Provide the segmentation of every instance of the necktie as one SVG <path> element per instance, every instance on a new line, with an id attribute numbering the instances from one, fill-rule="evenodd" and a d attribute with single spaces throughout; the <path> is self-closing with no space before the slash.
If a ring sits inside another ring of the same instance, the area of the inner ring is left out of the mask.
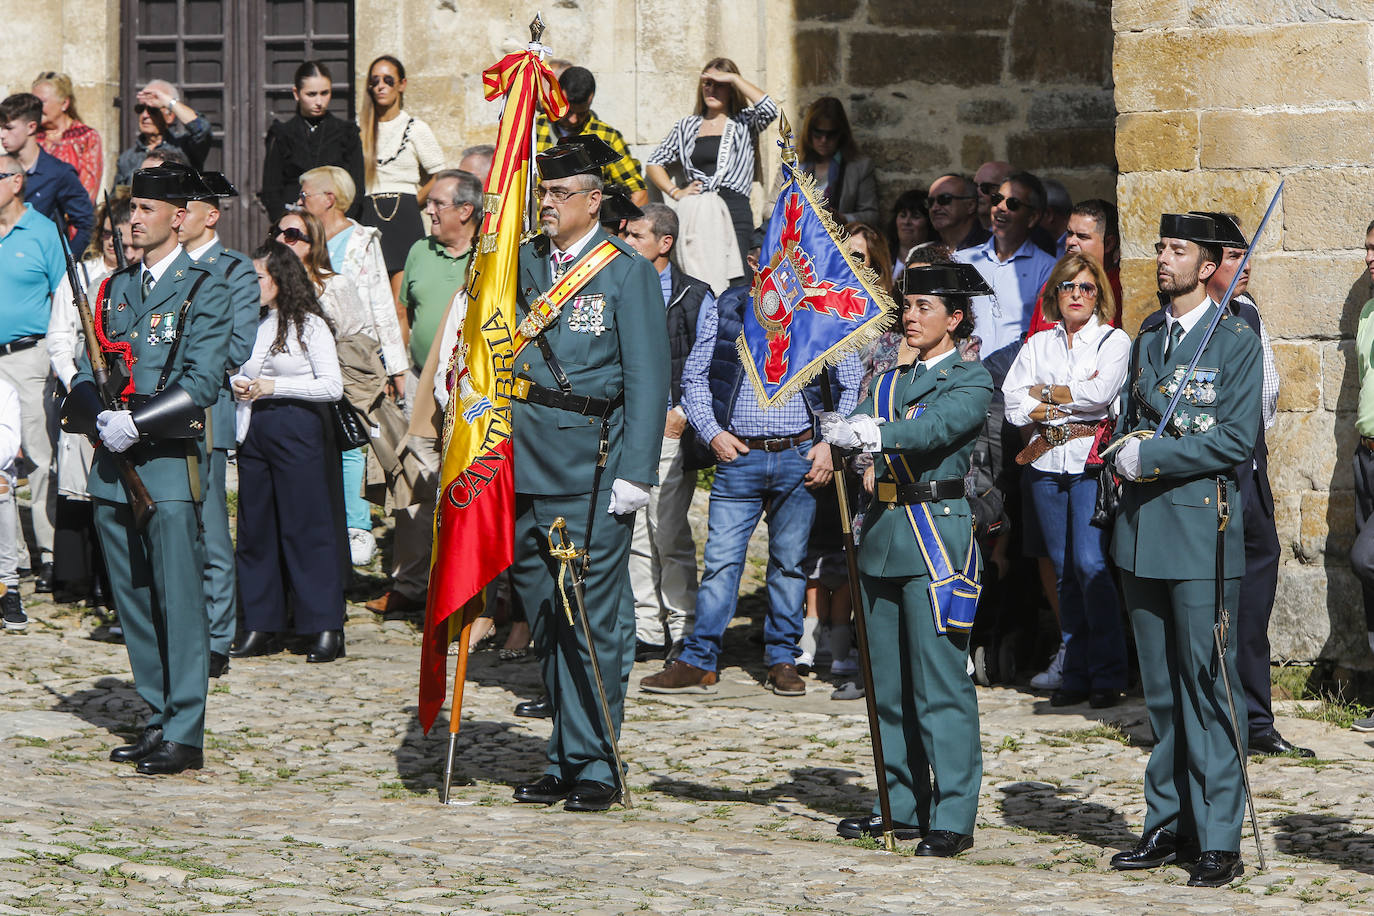
<path id="1" fill-rule="evenodd" d="M 554 252 L 552 256 L 553 260 L 553 276 L 555 280 L 559 279 L 568 269 L 574 259 L 572 254 L 563 252 Z"/>
<path id="2" fill-rule="evenodd" d="M 1170 331 L 1164 356 L 1166 360 L 1171 357 L 1184 335 L 1184 330 L 1180 322 L 1176 321 Z"/>
<path id="3" fill-rule="evenodd" d="M 913 376 L 913 378 L 918 378 L 927 372 L 927 366 L 923 361 L 917 363 Z"/>
<path id="4" fill-rule="evenodd" d="M 145 270 L 142 275 L 141 290 L 145 302 L 153 288 L 155 281 L 151 271 Z"/>

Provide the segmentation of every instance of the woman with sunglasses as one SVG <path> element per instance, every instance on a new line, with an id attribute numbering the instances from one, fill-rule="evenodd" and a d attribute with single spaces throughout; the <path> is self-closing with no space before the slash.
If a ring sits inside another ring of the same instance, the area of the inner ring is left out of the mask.
<path id="1" fill-rule="evenodd" d="M 296 115 L 285 121 L 274 120 L 268 131 L 260 197 L 271 219 L 277 220 L 289 205 L 296 202 L 300 191 L 299 179 L 302 173 L 319 166 L 330 165 L 345 168 L 358 187 L 364 184 L 364 157 L 358 126 L 335 116 L 328 110 L 332 100 L 333 79 L 329 69 L 323 62 L 308 60 L 299 65 L 293 76 L 293 94 L 297 105 Z M 347 215 L 356 219 L 361 213 L 361 202 L 355 200 Z"/>
<path id="2" fill-rule="evenodd" d="M 426 234 L 420 210 L 434 181 L 433 176 L 444 167 L 444 154 L 428 124 L 402 109 L 407 81 L 403 64 L 392 55 L 382 55 L 369 64 L 362 118 L 362 144 L 364 153 L 366 197 L 362 201 L 361 223 L 381 230 L 382 249 L 392 289 L 393 302 L 399 303 L 399 287 L 405 261 L 411 247 Z M 393 305 L 403 315 L 398 303 Z"/>
<path id="3" fill-rule="evenodd" d="M 800 170 L 812 178 L 825 206 L 840 223 L 876 223 L 879 216 L 876 181 L 872 159 L 859 154 L 843 104 L 839 99 L 827 96 L 815 100 L 807 109 L 797 147 Z"/>
<path id="4" fill-rule="evenodd" d="M 101 137 L 95 129 L 82 122 L 78 113 L 71 79 L 67 74 L 51 71 L 41 72 L 30 89 L 43 102 L 42 131 L 36 138 L 44 150 L 75 169 L 84 188 L 95 203 L 101 184 L 104 166 Z"/>
<path id="5" fill-rule="evenodd" d="M 343 632 L 345 611 L 342 521 L 335 510 L 341 485 L 327 404 L 341 397 L 343 386 L 331 324 L 321 309 L 306 269 L 286 245 L 270 240 L 253 254 L 265 315 L 259 325 L 252 355 L 230 382 L 243 417 L 238 424 L 239 503 L 236 557 L 246 630 L 229 654 L 236 659 L 279 652 L 281 634 L 287 630 L 287 590 L 292 593 L 296 634 L 307 638 L 307 662 L 328 663 L 345 655 Z"/>
<path id="6" fill-rule="evenodd" d="M 741 269 L 745 271 L 755 225 L 749 197 L 753 182 L 761 176 L 758 157 L 758 134 L 778 117 L 779 108 L 765 91 L 742 77 L 735 62 L 722 57 L 707 62 L 699 79 L 695 113 L 678 121 L 646 161 L 646 177 L 666 196 L 678 202 L 695 195 L 715 194 L 723 201 L 735 233 Z M 683 169 L 688 183 L 680 188 L 673 182 L 665 167 L 675 163 Z M 679 252 L 690 245 L 691 240 L 679 239 Z"/>
<path id="7" fill-rule="evenodd" d="M 1105 271 L 1095 258 L 1071 251 L 1058 261 L 1049 276 L 1042 307 L 1054 328 L 1028 338 L 1008 371 L 1002 387 L 1007 422 L 1031 432 L 1028 444 L 1016 458 L 1025 467 L 1025 481 L 1056 576 L 1064 654 L 1060 687 L 1050 697 L 1053 707 L 1088 703 L 1094 708 L 1114 707 L 1127 683 L 1126 642 L 1116 587 L 1106 553 L 1106 532 L 1091 525 L 1097 492 L 1097 477 L 1085 468 L 1100 424 L 1105 423 L 1128 372 L 1130 340 L 1125 332 L 1110 325 L 1116 302 Z"/>
<path id="8" fill-rule="evenodd" d="M 339 363 L 349 384 L 346 391 L 353 406 L 365 417 L 375 411 L 389 381 L 379 355 L 378 339 L 382 334 L 371 310 L 362 302 L 355 284 L 332 267 L 325 230 L 320 220 L 307 211 L 285 213 L 277 222 L 272 237 L 286 245 L 304 264 L 313 284 L 322 309 L 335 328 Z M 375 548 L 370 506 L 362 494 L 367 464 L 366 446 L 342 451 L 343 507 L 351 560 L 354 565 L 365 566 L 371 561 Z M 384 308 L 378 313 L 393 320 L 394 316 Z"/>

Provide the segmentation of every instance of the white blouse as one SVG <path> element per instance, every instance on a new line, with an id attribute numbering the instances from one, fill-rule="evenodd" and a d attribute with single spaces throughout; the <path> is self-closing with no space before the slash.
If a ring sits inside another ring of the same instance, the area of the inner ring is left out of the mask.
<path id="1" fill-rule="evenodd" d="M 52 298 L 49 324 L 45 340 L 54 373 L 68 390 L 77 371 L 76 360 L 85 352 L 84 331 L 76 307 L 69 281 L 65 273 Z M 92 308 L 96 306 L 95 298 L 101 281 L 112 272 L 100 256 L 82 260 L 79 270 L 84 268 L 86 285 Z"/>
<path id="2" fill-rule="evenodd" d="M 1109 408 L 1117 398 L 1128 371 L 1131 342 L 1126 332 L 1100 323 L 1095 315 L 1074 336 L 1072 349 L 1068 345 L 1068 338 L 1061 321 L 1052 328 L 1032 335 L 1022 346 L 1003 383 L 1006 421 L 1018 427 L 1033 424 L 1029 413 L 1042 401 L 1030 391 L 1045 384 L 1068 386 L 1072 399 L 1068 405 L 1060 405 L 1069 415 L 1046 424 L 1095 423 L 1108 415 Z M 1032 463 L 1032 467 L 1046 473 L 1082 473 L 1093 442 L 1093 437 L 1080 437 L 1050 449 Z"/>
<path id="3" fill-rule="evenodd" d="M 259 325 L 253 350 L 248 361 L 241 368 L 236 378 L 271 378 L 274 382 L 274 392 L 267 398 L 291 398 L 320 402 L 336 401 L 343 395 L 343 386 L 333 336 L 327 324 L 315 315 L 307 316 L 304 327 L 305 351 L 301 349 L 294 327 L 287 329 L 284 352 L 269 352 L 277 333 L 278 312 L 270 308 Z"/>
<path id="4" fill-rule="evenodd" d="M 429 126 L 423 121 L 402 111 L 392 120 L 378 122 L 375 143 L 375 171 L 372 184 L 366 189 L 368 194 L 393 193 L 416 194 L 420 185 L 421 169 L 430 176 L 443 169 L 445 160 L 443 151 Z"/>

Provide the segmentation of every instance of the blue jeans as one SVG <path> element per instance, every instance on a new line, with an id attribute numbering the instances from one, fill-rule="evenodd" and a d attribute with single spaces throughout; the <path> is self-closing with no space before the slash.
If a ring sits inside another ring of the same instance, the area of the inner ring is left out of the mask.
<path id="1" fill-rule="evenodd" d="M 769 607 L 764 624 L 765 664 L 793 663 L 799 652 L 798 643 L 802 630 L 806 579 L 802 568 L 815 511 L 815 498 L 802 482 L 812 463 L 805 456 L 813 444 L 809 442 L 776 453 L 755 449 L 728 462 L 717 464 L 711 491 L 703 573 L 695 606 L 695 626 L 679 658 L 685 663 L 707 670 L 716 671 L 724 633 L 737 608 L 740 583 L 749 540 L 761 516 L 767 514 L 769 557 L 766 576 Z"/>
<path id="2" fill-rule="evenodd" d="M 1093 689 L 1125 689 L 1127 673 L 1126 642 L 1116 588 L 1106 556 L 1106 532 L 1090 524 L 1097 492 L 1097 478 L 1084 474 L 1050 474 L 1028 467 L 1023 471 L 1040 522 L 1045 544 L 1057 574 L 1061 625 L 1066 646 L 1062 685 L 1065 691 L 1085 691 Z"/>
<path id="3" fill-rule="evenodd" d="M 366 456 L 365 447 L 345 451 L 341 452 L 343 478 L 345 517 L 346 527 L 352 529 L 360 529 L 371 532 L 372 526 L 369 503 L 361 494 L 366 465 Z"/>

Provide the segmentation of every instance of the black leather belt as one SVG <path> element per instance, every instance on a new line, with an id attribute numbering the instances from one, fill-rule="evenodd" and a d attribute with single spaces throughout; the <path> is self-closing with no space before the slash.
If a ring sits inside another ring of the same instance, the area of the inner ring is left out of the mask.
<path id="1" fill-rule="evenodd" d="M 0 355 L 7 355 L 23 351 L 35 347 L 45 339 L 40 335 L 31 335 L 19 338 L 6 344 L 0 345 Z"/>
<path id="2" fill-rule="evenodd" d="M 590 417 L 605 417 L 624 404 L 623 392 L 610 399 L 578 395 L 536 385 L 528 378 L 522 376 L 514 378 L 512 386 L 512 395 L 514 399 L 541 406 L 564 410 Z"/>
<path id="3" fill-rule="evenodd" d="M 962 478 L 924 481 L 911 484 L 901 485 L 891 481 L 877 481 L 875 488 L 875 497 L 883 503 L 906 505 L 930 501 L 961 498 L 965 497 L 965 484 Z"/>
<path id="4" fill-rule="evenodd" d="M 813 430 L 807 430 L 794 436 L 769 438 L 761 437 L 740 437 L 742 441 L 751 449 L 760 449 L 767 452 L 779 452 L 791 448 L 809 441 L 813 438 Z"/>

